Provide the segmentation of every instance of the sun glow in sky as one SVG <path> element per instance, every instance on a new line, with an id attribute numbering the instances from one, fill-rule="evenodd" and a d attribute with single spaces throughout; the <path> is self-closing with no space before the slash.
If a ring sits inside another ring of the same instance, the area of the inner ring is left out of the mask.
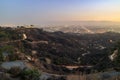
<path id="1" fill-rule="evenodd" d="M 52 22 L 53 23 L 57 21 L 120 21 L 120 0 L 0 0 L 0 24 L 35 24 L 48 23 Z"/>

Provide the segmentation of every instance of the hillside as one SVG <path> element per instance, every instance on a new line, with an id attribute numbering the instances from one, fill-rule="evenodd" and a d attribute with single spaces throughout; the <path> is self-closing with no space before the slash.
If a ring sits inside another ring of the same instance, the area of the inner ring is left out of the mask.
<path id="1" fill-rule="evenodd" d="M 43 71 L 44 72 L 58 74 L 66 74 L 75 73 L 82 68 L 86 73 L 88 74 L 92 71 L 88 71 L 88 69 L 84 69 L 84 67 L 80 67 L 80 66 L 92 66 L 93 67 L 89 70 L 99 71 L 99 72 L 104 70 L 105 69 L 110 69 L 114 67 L 113 63 L 110 60 L 108 56 L 112 54 L 113 53 L 111 49 L 115 50 L 114 49 L 114 45 L 115 47 L 116 42 L 120 40 L 120 34 L 118 33 L 110 32 L 94 34 L 83 34 L 69 33 L 65 33 L 60 31 L 56 32 L 48 32 L 38 28 L 26 28 L 22 27 L 24 28 L 0 28 L 0 48 L 0 60 L 2 64 L 5 62 L 18 61 L 21 61 L 20 64 L 24 64 L 22 62 L 25 62 L 28 67 L 33 68 L 33 67 Z M 73 69 L 72 71 L 65 67 L 66 66 L 79 66 L 77 69 Z M 3 65 L 8 65 L 8 63 L 6 63 Z M 101 65 L 105 65 L 103 66 L 101 68 Z M 18 62 L 18 66 L 19 64 L 19 62 Z"/>

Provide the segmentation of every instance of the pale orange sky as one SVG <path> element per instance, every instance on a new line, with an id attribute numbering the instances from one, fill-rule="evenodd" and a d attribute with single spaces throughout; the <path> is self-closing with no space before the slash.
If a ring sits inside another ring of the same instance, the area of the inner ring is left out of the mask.
<path id="1" fill-rule="evenodd" d="M 37 24 L 46 23 L 44 24 L 51 22 L 55 23 L 57 21 L 92 21 L 120 21 L 120 0 L 0 0 L 0 23 L 3 24 Z"/>

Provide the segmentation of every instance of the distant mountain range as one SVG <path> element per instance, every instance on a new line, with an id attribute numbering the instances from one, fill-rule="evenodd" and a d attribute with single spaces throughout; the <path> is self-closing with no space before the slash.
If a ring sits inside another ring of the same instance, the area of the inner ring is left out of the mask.
<path id="1" fill-rule="evenodd" d="M 55 22 L 47 22 L 43 24 L 45 26 L 50 25 L 48 26 L 52 25 L 50 26 L 55 25 L 53 26 L 58 25 L 95 25 L 93 26 L 102 25 L 100 26 L 105 25 L 120 25 L 120 22 L 108 21 L 57 21 Z"/>

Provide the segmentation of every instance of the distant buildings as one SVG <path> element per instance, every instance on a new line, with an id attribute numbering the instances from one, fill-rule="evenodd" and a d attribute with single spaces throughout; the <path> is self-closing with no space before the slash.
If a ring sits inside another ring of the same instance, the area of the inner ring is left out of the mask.
<path id="1" fill-rule="evenodd" d="M 26 25 L 24 26 L 17 26 L 17 28 L 34 28 L 34 25 Z"/>

